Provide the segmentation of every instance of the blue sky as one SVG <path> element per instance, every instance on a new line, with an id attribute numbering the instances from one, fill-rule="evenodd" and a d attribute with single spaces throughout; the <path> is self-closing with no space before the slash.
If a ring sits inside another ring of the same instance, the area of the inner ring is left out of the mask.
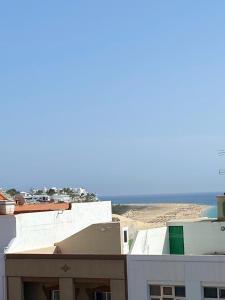
<path id="1" fill-rule="evenodd" d="M 0 167 L 0 186 L 24 189 L 39 186 L 83 186 L 100 194 L 126 194 L 209 191 L 225 190 L 225 177 L 218 175 L 218 169 L 225 167 L 225 157 L 219 158 L 217 152 L 225 147 L 225 2 L 221 0 L 155 1 L 51 1 L 9 1 L 1 4 L 0 15 L 0 102 L 1 106 L 0 129 L 1 144 Z"/>

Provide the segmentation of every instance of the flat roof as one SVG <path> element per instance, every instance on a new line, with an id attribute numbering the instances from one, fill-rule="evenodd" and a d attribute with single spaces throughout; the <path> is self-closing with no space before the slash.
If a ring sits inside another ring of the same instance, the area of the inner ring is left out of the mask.
<path id="1" fill-rule="evenodd" d="M 39 212 L 52 211 L 63 210 L 67 210 L 71 209 L 71 204 L 69 203 L 49 203 L 45 202 L 47 203 L 27 204 L 19 205 L 15 205 L 15 209 L 14 214 L 26 213 Z"/>

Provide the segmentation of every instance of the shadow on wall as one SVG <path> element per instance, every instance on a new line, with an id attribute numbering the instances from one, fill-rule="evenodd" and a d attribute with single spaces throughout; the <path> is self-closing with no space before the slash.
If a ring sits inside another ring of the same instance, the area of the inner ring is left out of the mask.
<path id="1" fill-rule="evenodd" d="M 1 227 L 0 236 L 0 249 L 1 253 L 7 252 L 7 249 L 10 248 L 10 244 L 14 241 L 13 240 L 16 236 L 16 219 L 14 215 L 1 215 L 0 218 L 0 229 Z"/>
<path id="2" fill-rule="evenodd" d="M 121 250 L 120 227 L 120 223 L 101 223 L 99 224 L 93 224 L 66 239 L 54 244 L 56 245 L 59 252 L 65 254 L 121 254 Z"/>
<path id="3" fill-rule="evenodd" d="M 170 250 L 169 239 L 169 231 L 168 227 L 167 227 L 165 236 L 163 245 L 162 254 L 170 254 Z"/>

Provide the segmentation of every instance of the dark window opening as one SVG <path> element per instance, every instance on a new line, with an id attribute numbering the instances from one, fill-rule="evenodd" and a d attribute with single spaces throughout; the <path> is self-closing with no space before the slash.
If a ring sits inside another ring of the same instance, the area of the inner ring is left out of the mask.
<path id="1" fill-rule="evenodd" d="M 204 290 L 204 298 L 216 298 L 217 300 L 217 288 L 215 287 L 205 287 Z"/>
<path id="2" fill-rule="evenodd" d="M 127 231 L 124 231 L 124 243 L 127 243 L 128 241 L 128 236 Z"/>

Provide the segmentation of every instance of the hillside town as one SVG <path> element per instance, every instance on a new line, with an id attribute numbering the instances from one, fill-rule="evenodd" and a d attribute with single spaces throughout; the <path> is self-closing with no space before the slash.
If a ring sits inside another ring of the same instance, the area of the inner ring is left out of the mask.
<path id="1" fill-rule="evenodd" d="M 86 189 L 80 187 L 78 188 L 74 188 L 70 187 L 62 188 L 53 187 L 49 188 L 44 187 L 44 188 L 35 189 L 33 188 L 28 192 L 23 191 L 19 191 L 14 188 L 6 189 L 0 188 L 0 191 L 13 199 L 18 203 L 25 203 L 48 202 L 65 202 L 69 203 L 76 202 L 88 202 L 97 201 L 97 194 L 88 192 Z"/>

